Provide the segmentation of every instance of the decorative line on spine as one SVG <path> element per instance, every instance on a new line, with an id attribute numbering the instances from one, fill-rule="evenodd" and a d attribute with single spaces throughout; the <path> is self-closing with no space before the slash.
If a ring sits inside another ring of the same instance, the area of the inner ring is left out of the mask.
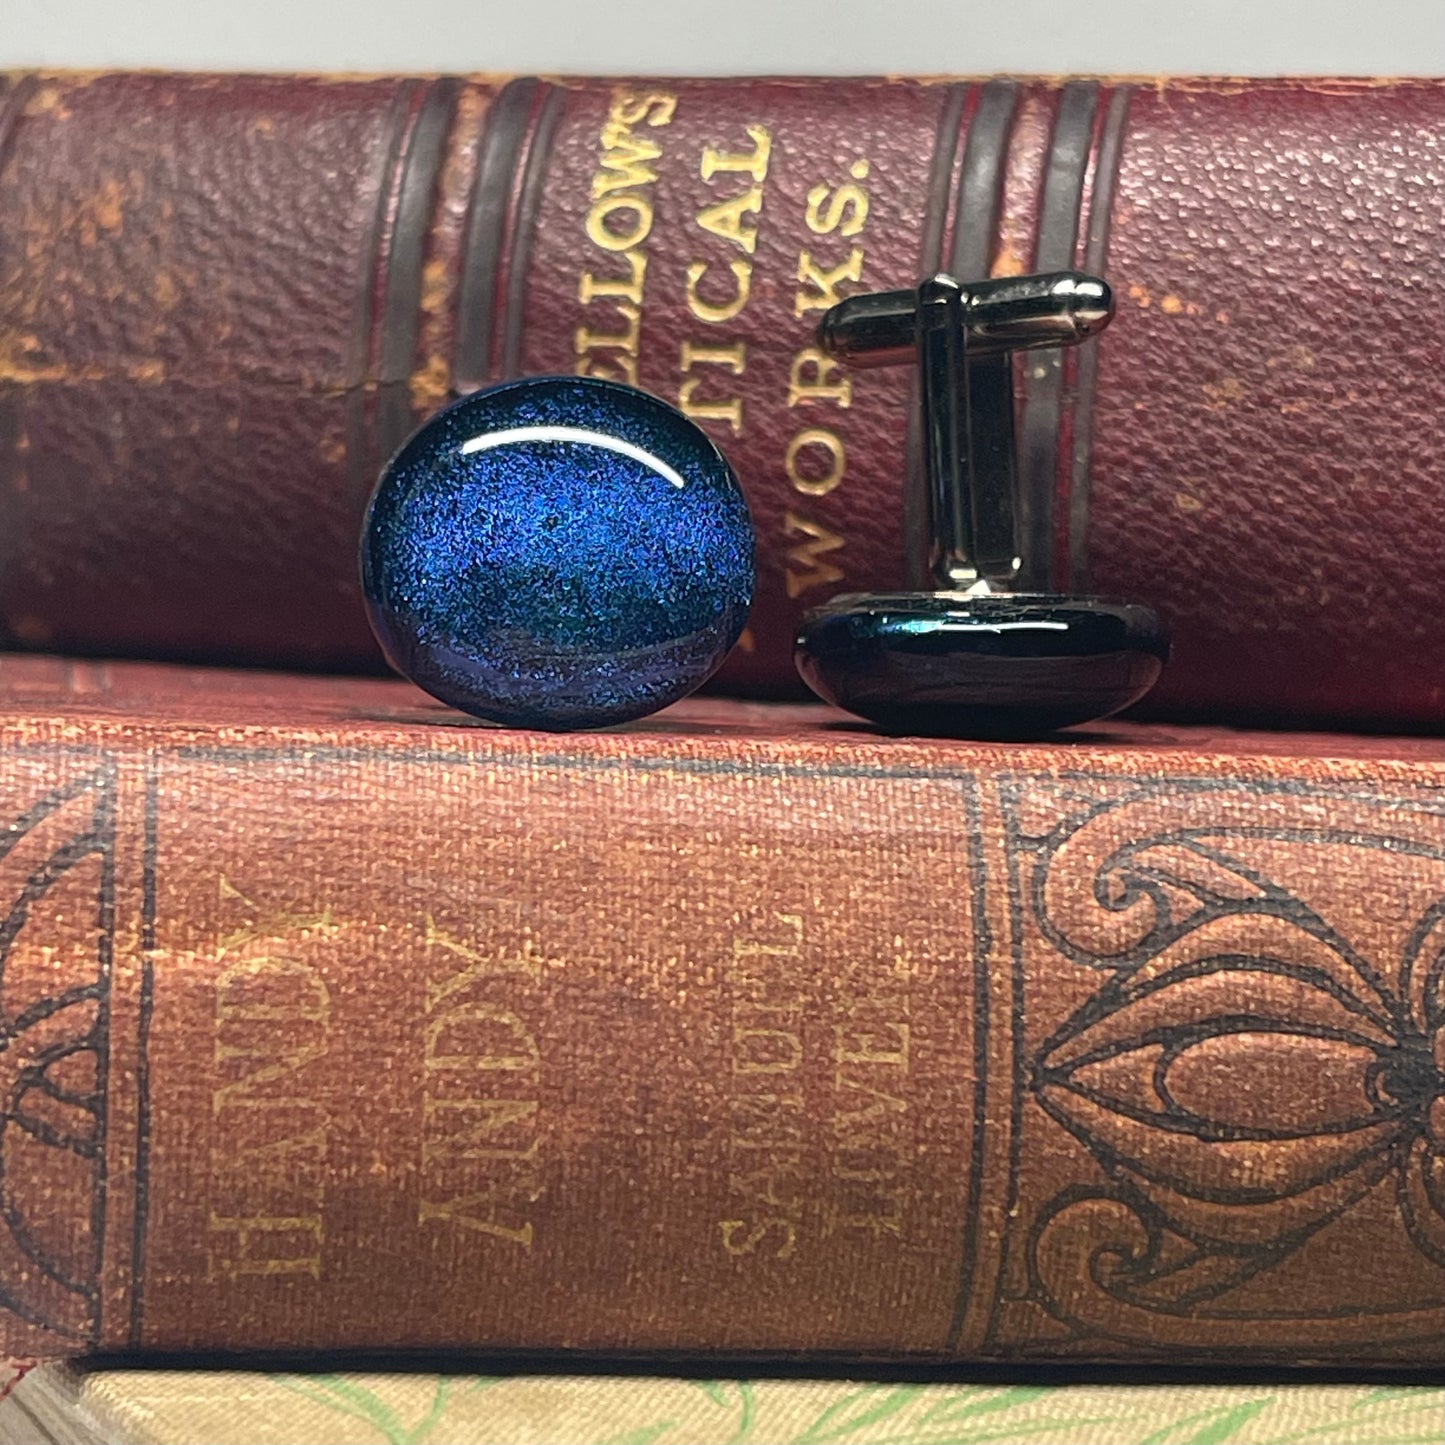
<path id="1" fill-rule="evenodd" d="M 966 134 L 971 132 L 973 122 L 988 86 L 977 87 L 961 82 L 948 87 L 945 104 L 939 122 L 931 168 L 920 243 L 919 277 L 927 277 L 942 268 L 948 221 L 950 217 L 949 205 L 960 161 L 960 150 Z"/>
<path id="2" fill-rule="evenodd" d="M 981 1313 L 978 1285 L 992 1283 L 981 1269 L 983 1244 L 994 1243 L 993 1254 L 998 1255 L 997 1243 L 983 1239 L 982 1207 L 989 1128 L 982 1125 L 988 1114 L 990 1005 L 990 968 L 995 947 L 988 916 L 989 883 L 980 781 L 976 774 L 963 781 L 963 814 L 971 855 L 970 879 L 971 887 L 973 998 L 973 1105 L 974 1125 L 968 1182 L 968 1207 L 963 1230 L 959 1283 L 945 1348 L 958 1350 L 966 1326 Z"/>
<path id="3" fill-rule="evenodd" d="M 919 277 L 930 276 L 942 268 L 948 205 L 958 163 L 963 127 L 973 123 L 965 118 L 967 102 L 977 103 L 984 87 L 978 90 L 966 83 L 950 85 L 938 127 L 927 193 L 919 256 Z M 926 485 L 923 478 L 922 433 L 918 399 L 919 382 L 915 375 L 911 383 L 905 455 L 904 512 L 903 528 L 908 586 L 919 589 L 926 585 L 924 578 L 927 537 Z"/>
<path id="4" fill-rule="evenodd" d="M 994 80 L 986 83 L 967 134 L 949 265 L 953 274 L 963 281 L 982 279 L 989 274 L 1002 202 L 1004 161 L 1021 88 L 1016 81 Z"/>
<path id="5" fill-rule="evenodd" d="M 101 771 L 94 807 L 95 850 L 100 856 L 101 875 L 96 913 L 97 943 L 97 1015 L 94 1027 L 96 1080 L 95 1088 L 97 1121 L 94 1167 L 95 1189 L 91 1204 L 90 1224 L 93 1256 L 93 1285 L 91 1293 L 94 1324 L 92 1343 L 99 1344 L 103 1328 L 103 1269 L 110 1182 L 108 1136 L 111 1117 L 111 1096 L 113 1088 L 115 959 L 117 913 L 118 769 L 114 757 L 107 759 Z"/>
<path id="6" fill-rule="evenodd" d="M 495 372 L 499 379 L 510 379 L 519 374 L 524 331 L 526 288 L 529 261 L 554 139 L 562 116 L 567 92 L 559 87 L 545 85 L 539 113 L 527 149 L 511 225 L 510 243 L 506 252 L 505 276 L 506 284 L 499 363 Z"/>
<path id="7" fill-rule="evenodd" d="M 384 461 L 401 445 L 414 423 L 409 383 L 415 361 L 420 319 L 423 262 L 432 207 L 460 87 L 457 79 L 443 78 L 432 83 L 411 131 L 402 163 L 396 212 L 386 270 L 378 372 L 377 425 L 377 459 Z"/>
<path id="8" fill-rule="evenodd" d="M 967 135 L 949 265 L 953 275 L 965 281 L 986 278 L 991 271 L 1003 201 L 1005 162 L 1021 89 L 1015 81 L 995 80 L 987 83 Z M 967 368 L 967 383 L 975 415 L 1001 405 L 1007 410 L 1012 401 L 1014 368 L 1009 356 L 986 359 Z M 995 457 L 995 470 L 1007 469 L 1006 454 L 976 448 L 969 442 L 975 468 L 983 468 L 990 454 Z M 1005 476 L 999 479 L 1006 488 L 1012 479 Z M 934 578 L 927 585 L 938 585 Z"/>
<path id="9" fill-rule="evenodd" d="M 387 120 L 387 144 L 381 161 L 365 184 L 374 185 L 376 199 L 361 260 L 346 366 L 345 450 L 349 483 L 353 497 L 359 502 L 368 497 L 377 476 L 376 438 L 370 434 L 368 382 L 371 378 L 381 271 L 385 263 L 388 229 L 399 166 L 423 84 L 411 80 L 399 86 Z"/>
<path id="10" fill-rule="evenodd" d="M 1061 419 L 1064 405 L 1062 352 L 1047 350 L 1029 358 L 1018 448 L 1019 493 L 1018 528 L 1023 565 L 1018 582 L 1021 590 L 1048 591 L 1055 586 L 1056 513 Z M 1070 81 L 1063 86 L 1055 118 L 1043 183 L 1033 267 L 1041 272 L 1068 270 L 1074 265 L 1084 184 L 1091 151 L 1100 87 L 1096 81 Z"/>
<path id="11" fill-rule="evenodd" d="M 144 1311 L 144 1290 L 146 1279 L 146 1230 L 149 1204 L 151 1115 L 149 1046 L 155 994 L 154 958 L 156 946 L 159 791 L 159 760 L 153 752 L 146 759 L 143 835 L 140 997 L 136 1044 L 136 1088 L 137 1096 L 134 1229 L 131 1266 L 133 1274 L 130 1302 L 129 1347 L 138 1349 L 143 1343 Z"/>
<path id="12" fill-rule="evenodd" d="M 542 85 L 535 77 L 520 77 L 506 84 L 489 110 L 470 202 L 462 255 L 452 387 L 459 395 L 474 390 L 490 381 L 494 333 L 497 325 L 497 285 L 515 176 Z"/>
<path id="13" fill-rule="evenodd" d="M 998 1351 L 1005 1307 L 1005 1284 L 1009 1276 L 1015 1242 L 1013 1225 L 1020 1212 L 1020 1175 L 1025 1097 L 1021 1066 L 1027 1044 L 1025 983 L 1027 972 L 1024 933 L 1024 875 L 1030 855 L 1018 819 L 1018 804 L 1029 783 L 1025 775 L 1004 774 L 995 785 L 1004 827 L 1004 878 L 1007 900 L 1007 953 L 1009 972 L 1008 1004 L 1003 1012 L 1002 1026 L 1009 1036 L 1009 1060 L 1007 1180 L 1003 1218 L 1007 1221 L 996 1244 L 998 1282 L 992 1294 L 978 1343 L 980 1352 Z"/>
<path id="14" fill-rule="evenodd" d="M 1077 592 L 1090 589 L 1089 530 L 1092 426 L 1097 386 L 1099 341 L 1081 348 L 1077 357 L 1077 383 L 1068 508 L 1068 540 L 1069 586 Z M 1125 84 L 1116 88 L 1111 95 L 1100 131 L 1083 246 L 1082 268 L 1091 275 L 1106 273 L 1112 208 L 1133 86 Z"/>

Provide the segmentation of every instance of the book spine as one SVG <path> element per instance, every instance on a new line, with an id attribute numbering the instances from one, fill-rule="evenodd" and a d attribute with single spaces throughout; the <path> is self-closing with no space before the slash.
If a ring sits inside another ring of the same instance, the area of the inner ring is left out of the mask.
<path id="1" fill-rule="evenodd" d="M 0 1186 L 0 1350 L 36 1357 L 87 1350 L 496 1349 L 870 1357 L 1441 1364 L 1445 1338 L 1441 808 L 1437 769 L 1389 762 L 1220 758 L 1143 750 L 923 748 L 632 734 L 580 739 L 400 726 L 171 728 L 64 709 L 0 726 Z"/>
<path id="2" fill-rule="evenodd" d="M 919 580 L 918 450 L 907 369 L 845 375 L 813 346 L 814 323 L 833 300 L 946 267 L 966 276 L 1081 265 L 1110 275 L 1121 311 L 1096 348 L 1032 358 L 1020 371 L 1021 524 L 1064 585 L 1153 603 L 1174 629 L 1177 655 L 1153 700 L 1162 713 L 1436 730 L 1445 706 L 1445 566 L 1436 460 L 1445 441 L 1445 339 L 1437 261 L 1441 243 L 1440 81 L 594 80 L 102 75 L 9 77 L 0 90 L 0 621 L 12 646 L 342 667 L 376 665 L 355 581 L 355 527 L 378 468 L 414 424 L 457 391 L 524 372 L 584 372 L 634 381 L 681 405 L 724 446 L 744 481 L 760 532 L 758 605 L 721 685 L 749 694 L 795 690 L 789 652 L 801 611 L 841 590 L 892 589 Z M 1366 316 L 1369 345 L 1342 342 Z"/>

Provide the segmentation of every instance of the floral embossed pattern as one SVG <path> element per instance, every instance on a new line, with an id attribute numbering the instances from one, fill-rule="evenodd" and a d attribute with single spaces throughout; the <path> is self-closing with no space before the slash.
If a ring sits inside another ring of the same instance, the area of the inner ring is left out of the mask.
<path id="1" fill-rule="evenodd" d="M 1296 1344 L 1321 1355 L 1437 1345 L 1445 1323 L 1445 857 L 1436 807 L 1382 809 L 1365 798 L 1320 790 L 1317 827 L 1272 826 L 1259 789 L 1202 787 L 1182 824 L 1178 792 L 1164 808 L 1144 788 L 1080 808 L 1078 799 L 1021 792 L 1013 801 L 1021 928 L 1072 962 L 1073 987 L 1049 998 L 1024 997 L 1025 1048 L 1018 1065 L 1027 1102 L 1020 1170 L 1040 1148 L 1081 1148 L 1095 1161 L 1098 1184 L 1075 1183 L 1046 1201 L 1030 1223 L 1026 1263 L 1015 1250 L 1012 1309 L 1040 1311 L 1081 1340 L 1270 1354 L 1284 1320 Z M 1042 1114 L 1057 1127 L 1034 1145 Z"/>

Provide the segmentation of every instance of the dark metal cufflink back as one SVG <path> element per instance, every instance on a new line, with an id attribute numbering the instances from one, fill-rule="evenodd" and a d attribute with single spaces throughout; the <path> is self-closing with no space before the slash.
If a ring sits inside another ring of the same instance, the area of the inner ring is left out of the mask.
<path id="1" fill-rule="evenodd" d="M 1112 316 L 1112 294 L 1104 280 L 1072 272 L 962 283 L 943 274 L 913 289 L 853 297 L 828 310 L 819 328 L 820 346 L 847 364 L 874 366 L 916 360 L 919 370 L 929 538 L 927 569 L 935 590 L 921 593 L 845 594 L 805 616 L 794 659 L 805 682 L 822 698 L 894 732 L 986 738 L 1026 738 L 1108 716 L 1137 700 L 1153 685 L 1168 655 L 1168 641 L 1156 615 L 1144 606 L 1050 592 L 1051 559 L 1021 556 L 1015 459 L 1012 351 L 1077 344 L 1100 332 Z"/>

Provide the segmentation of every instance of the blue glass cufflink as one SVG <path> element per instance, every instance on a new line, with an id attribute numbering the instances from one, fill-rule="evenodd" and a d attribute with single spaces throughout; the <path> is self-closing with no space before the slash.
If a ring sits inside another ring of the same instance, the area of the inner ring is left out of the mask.
<path id="1" fill-rule="evenodd" d="M 717 669 L 743 630 L 754 586 L 754 541 L 746 501 L 726 460 L 700 428 L 666 403 L 628 386 L 588 377 L 542 377 L 510 382 L 466 396 L 427 421 L 385 468 L 369 504 L 361 546 L 362 583 L 372 627 L 391 664 L 435 697 L 470 714 L 513 726 L 561 730 L 607 726 L 646 715 L 691 693 Z"/>
<path id="2" fill-rule="evenodd" d="M 931 277 L 915 289 L 849 298 L 826 312 L 819 329 L 819 345 L 845 362 L 871 366 L 915 359 L 919 371 L 932 592 L 842 595 L 804 617 L 794 662 L 806 683 L 822 698 L 894 732 L 982 738 L 1027 738 L 1107 716 L 1138 700 L 1154 684 L 1168 655 L 1168 640 L 1156 615 L 1145 606 L 1051 592 L 1052 557 L 1025 557 L 1017 525 L 1012 351 L 1074 344 L 1099 332 L 1113 313 L 1108 284 L 1077 272 L 962 283 L 948 276 Z"/>

